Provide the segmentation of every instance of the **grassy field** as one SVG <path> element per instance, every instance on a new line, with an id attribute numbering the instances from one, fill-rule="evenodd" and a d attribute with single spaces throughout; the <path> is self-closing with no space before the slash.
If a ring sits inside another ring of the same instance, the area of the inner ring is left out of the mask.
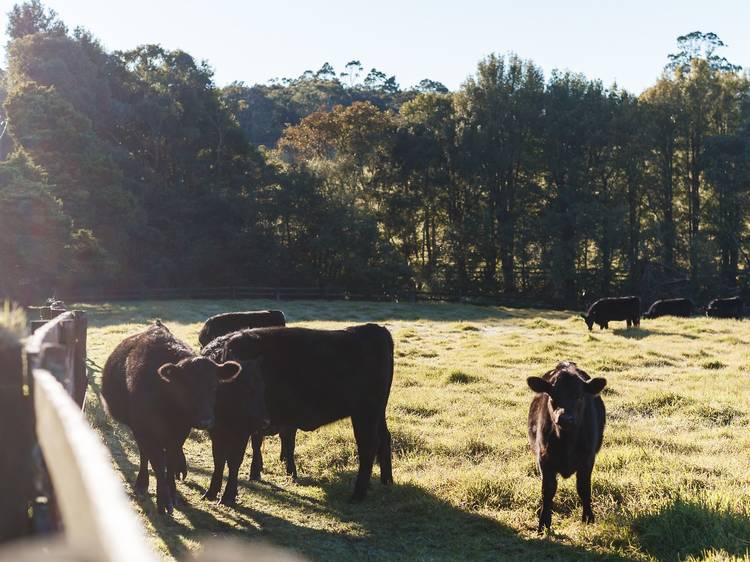
<path id="1" fill-rule="evenodd" d="M 204 537 L 229 535 L 287 546 L 315 560 L 474 560 L 749 560 L 750 536 L 750 323 L 702 318 L 644 320 L 640 329 L 587 332 L 584 322 L 574 313 L 444 304 L 401 304 L 324 302 L 220 301 L 167 301 L 78 306 L 90 313 L 89 354 L 92 381 L 86 414 L 107 444 L 156 546 L 168 559 L 199 548 Z M 148 499 L 135 499 L 131 486 L 137 470 L 137 452 L 129 430 L 106 417 L 98 394 L 101 367 L 117 342 L 159 317 L 180 337 L 195 346 L 203 319 L 219 311 L 282 308 L 290 324 L 330 329 L 373 320 L 387 326 L 394 336 L 396 359 L 394 382 L 387 414 L 394 442 L 394 486 L 382 487 L 375 473 L 369 498 L 361 505 L 347 504 L 357 465 L 351 426 L 346 420 L 311 433 L 299 433 L 297 451 L 299 483 L 288 479 L 278 458 L 278 438 L 266 440 L 264 482 L 248 483 L 249 458 L 243 463 L 237 508 L 228 508 L 200 500 L 213 470 L 208 435 L 195 430 L 185 448 L 191 472 L 177 488 L 184 500 L 171 518 L 156 515 L 154 477 Z M 594 525 L 583 525 L 574 479 L 560 482 L 550 536 L 536 535 L 536 514 L 541 485 L 526 439 L 526 416 L 532 395 L 524 379 L 542 373 L 563 359 L 573 360 L 593 376 L 606 376 L 609 384 L 603 395 L 608 412 L 604 443 L 593 473 Z"/>

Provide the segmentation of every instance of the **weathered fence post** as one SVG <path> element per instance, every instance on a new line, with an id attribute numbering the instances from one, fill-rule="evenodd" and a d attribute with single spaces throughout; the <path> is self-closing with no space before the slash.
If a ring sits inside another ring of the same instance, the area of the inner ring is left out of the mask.
<path id="1" fill-rule="evenodd" d="M 85 398 L 88 382 L 86 363 L 87 355 L 86 351 L 87 347 L 87 317 L 85 312 L 81 311 L 74 311 L 75 325 L 75 345 L 74 368 L 74 386 L 73 399 L 82 409 L 84 408 Z"/>
<path id="2" fill-rule="evenodd" d="M 33 405 L 29 384 L 26 378 L 25 359 L 20 341 L 11 331 L 0 326 L 0 449 L 3 453 L 0 457 L 0 481 L 3 489 L 2 500 L 0 504 L 0 543 L 28 534 L 30 530 L 29 504 L 33 494 L 32 451 L 35 442 L 34 429 L 35 423 Z"/>

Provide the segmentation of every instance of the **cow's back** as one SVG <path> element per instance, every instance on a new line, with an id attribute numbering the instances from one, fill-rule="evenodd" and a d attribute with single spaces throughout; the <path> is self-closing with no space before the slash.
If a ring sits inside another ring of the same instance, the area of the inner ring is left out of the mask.
<path id="1" fill-rule="evenodd" d="M 248 329 L 266 327 L 285 326 L 285 317 L 283 312 L 279 310 L 268 310 L 264 311 L 249 311 L 224 313 L 213 316 L 206 321 L 199 334 L 199 341 L 201 346 L 206 346 L 213 340 L 219 337 L 244 329 Z"/>
<path id="2" fill-rule="evenodd" d="M 261 370 L 266 386 L 267 405 L 274 423 L 286 424 L 306 429 L 311 429 L 377 406 L 383 410 L 389 396 L 393 373 L 393 341 L 387 329 L 373 324 L 369 324 L 340 330 L 314 330 L 302 328 L 269 328 L 254 330 L 260 337 Z"/>
<path id="3" fill-rule="evenodd" d="M 101 392 L 105 408 L 113 418 L 125 424 L 129 424 L 129 417 L 128 413 L 129 397 L 126 369 L 128 357 L 140 340 L 141 334 L 136 334 L 126 338 L 115 348 L 106 361 L 102 371 Z"/>
<path id="4" fill-rule="evenodd" d="M 640 298 L 635 296 L 629 297 L 620 297 L 602 298 L 593 303 L 589 309 L 588 314 L 597 319 L 601 319 L 606 321 L 613 320 L 627 320 L 640 315 Z"/>

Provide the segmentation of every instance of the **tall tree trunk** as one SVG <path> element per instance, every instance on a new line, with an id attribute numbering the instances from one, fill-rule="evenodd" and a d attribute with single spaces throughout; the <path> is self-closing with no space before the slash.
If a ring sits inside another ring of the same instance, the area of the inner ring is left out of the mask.
<path id="1" fill-rule="evenodd" d="M 628 196 L 628 221 L 629 225 L 628 256 L 628 273 L 630 290 L 633 294 L 638 291 L 638 261 L 639 257 L 638 253 L 640 234 L 640 226 L 638 202 L 638 186 L 634 178 L 628 176 L 628 186 L 627 190 Z"/>
<path id="2" fill-rule="evenodd" d="M 698 148 L 695 136 L 691 135 L 689 151 L 689 190 L 690 206 L 690 260 L 691 278 L 695 281 L 698 273 L 699 247 L 700 200 L 700 172 L 698 158 Z"/>
<path id="3" fill-rule="evenodd" d="M 674 266 L 674 250 L 676 238 L 676 234 L 673 214 L 674 186 L 674 153 L 672 141 L 668 141 L 664 155 L 662 184 L 663 192 L 663 213 L 662 235 L 663 241 L 663 261 L 665 266 L 670 267 Z"/>

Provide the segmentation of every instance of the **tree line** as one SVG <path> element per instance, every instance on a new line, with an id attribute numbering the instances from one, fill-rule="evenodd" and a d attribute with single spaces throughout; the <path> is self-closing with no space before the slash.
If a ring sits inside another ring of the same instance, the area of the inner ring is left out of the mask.
<path id="1" fill-rule="evenodd" d="M 328 63 L 297 78 L 250 86 L 240 83 L 217 88 L 208 64 L 154 44 L 108 53 L 86 29 L 69 30 L 53 11 L 35 0 L 14 6 L 8 17 L 7 67 L 1 75 L 0 205 L 0 293 L 19 298 L 66 289 L 243 285 L 328 286 L 375 294 L 420 290 L 466 295 L 523 294 L 569 305 L 623 291 L 659 297 L 678 293 L 699 296 L 746 288 L 749 268 L 747 199 L 750 192 L 750 81 L 747 74 L 720 55 L 723 44 L 715 34 L 695 32 L 681 37 L 660 78 L 639 96 L 571 72 L 544 73 L 533 62 L 514 55 L 488 55 L 456 92 L 428 78 L 411 88 L 402 88 L 393 77 L 353 60 L 338 74 Z"/>

